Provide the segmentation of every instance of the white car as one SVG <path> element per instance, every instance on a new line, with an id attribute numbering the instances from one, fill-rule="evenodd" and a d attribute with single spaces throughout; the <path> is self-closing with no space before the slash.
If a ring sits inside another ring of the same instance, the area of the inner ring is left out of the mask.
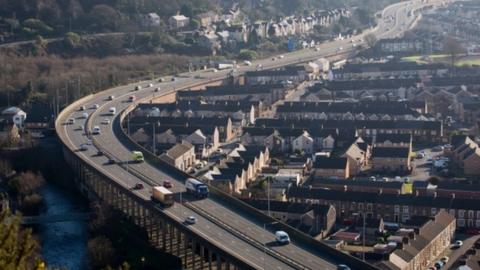
<path id="1" fill-rule="evenodd" d="M 138 84 L 135 88 L 136 91 L 140 90 L 143 88 L 139 85 Z"/>
<path id="2" fill-rule="evenodd" d="M 150 83 L 149 82 L 148 87 L 153 87 L 153 85 L 154 84 Z"/>
<path id="3" fill-rule="evenodd" d="M 87 119 L 89 115 L 87 114 L 89 113 L 83 113 L 81 118 Z"/>
<path id="4" fill-rule="evenodd" d="M 316 52 L 320 51 L 320 49 L 321 48 L 317 47 L 315 49 Z"/>
<path id="5" fill-rule="evenodd" d="M 93 109 L 98 109 L 99 108 L 99 104 L 94 104 L 93 107 Z"/>
<path id="6" fill-rule="evenodd" d="M 101 133 L 100 128 L 99 126 L 94 126 L 92 130 L 92 134 L 97 135 Z"/>
<path id="7" fill-rule="evenodd" d="M 279 58 L 282 59 L 284 58 L 284 55 L 280 55 Z"/>
<path id="8" fill-rule="evenodd" d="M 463 245 L 463 241 L 459 240 L 457 240 L 452 246 L 453 249 L 457 249 L 461 247 Z"/>
<path id="9" fill-rule="evenodd" d="M 109 98 L 109 100 L 114 100 L 115 98 L 115 96 L 114 95 L 110 95 Z"/>
<path id="10" fill-rule="evenodd" d="M 196 223 L 196 217 L 192 216 L 188 216 L 185 220 L 186 225 L 187 224 L 190 224 L 191 225 Z"/>
<path id="11" fill-rule="evenodd" d="M 217 73 L 218 71 L 218 70 L 214 68 L 213 70 L 212 68 L 212 72 Z"/>
<path id="12" fill-rule="evenodd" d="M 110 119 L 103 119 L 101 123 L 101 124 L 106 125 L 110 124 Z"/>
<path id="13" fill-rule="evenodd" d="M 84 111 L 86 109 L 85 106 L 80 106 L 79 110 L 82 111 Z"/>
<path id="14" fill-rule="evenodd" d="M 244 63 L 246 66 L 250 66 L 253 64 L 249 61 L 244 61 Z"/>
<path id="15" fill-rule="evenodd" d="M 275 234 L 275 240 L 280 244 L 288 244 L 290 243 L 290 239 L 288 234 L 286 232 L 282 231 L 276 231 Z"/>

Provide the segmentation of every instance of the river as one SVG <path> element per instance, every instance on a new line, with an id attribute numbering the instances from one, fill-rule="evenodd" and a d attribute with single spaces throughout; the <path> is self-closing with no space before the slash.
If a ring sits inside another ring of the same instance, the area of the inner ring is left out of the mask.
<path id="1" fill-rule="evenodd" d="M 42 250 L 42 255 L 49 268 L 57 268 L 73 270 L 87 269 L 87 242 L 88 238 L 87 225 L 87 221 L 70 221 L 68 222 L 50 223 L 39 226 L 39 235 L 41 240 Z M 85 209 L 86 202 L 78 195 L 70 191 L 67 191 L 47 181 L 47 184 L 41 188 L 40 192 L 44 199 L 45 209 L 43 214 L 48 215 L 54 215 L 83 211 L 78 209 Z"/>

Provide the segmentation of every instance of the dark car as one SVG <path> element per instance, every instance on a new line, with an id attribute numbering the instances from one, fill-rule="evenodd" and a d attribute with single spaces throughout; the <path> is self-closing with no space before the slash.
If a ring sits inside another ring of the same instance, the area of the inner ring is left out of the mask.
<path id="1" fill-rule="evenodd" d="M 143 184 L 142 183 L 138 183 L 132 188 L 135 190 L 140 190 L 144 188 Z"/>
<path id="2" fill-rule="evenodd" d="M 163 182 L 163 186 L 166 188 L 172 188 L 173 186 L 174 185 L 170 182 L 172 181 L 166 180 Z"/>
<path id="3" fill-rule="evenodd" d="M 108 162 L 108 164 L 115 164 L 115 160 L 113 159 L 109 159 Z"/>

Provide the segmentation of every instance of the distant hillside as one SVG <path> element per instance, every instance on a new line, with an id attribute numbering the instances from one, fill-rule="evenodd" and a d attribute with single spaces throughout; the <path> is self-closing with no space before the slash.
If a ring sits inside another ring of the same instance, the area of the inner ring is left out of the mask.
<path id="1" fill-rule="evenodd" d="M 164 22 L 170 16 L 178 12 L 189 17 L 208 10 L 213 10 L 219 13 L 237 3 L 244 12 L 251 20 L 273 18 L 284 15 L 300 14 L 313 9 L 331 9 L 339 7 L 354 6 L 360 7 L 372 13 L 389 3 L 396 2 L 396 0 L 241 0 L 237 1 L 231 0 L 0 0 L 0 42 L 30 39 L 34 38 L 38 35 L 45 37 L 56 37 L 61 36 L 67 32 L 86 33 L 119 32 L 130 32 L 142 29 L 139 22 L 142 15 L 153 12 L 161 16 Z"/>

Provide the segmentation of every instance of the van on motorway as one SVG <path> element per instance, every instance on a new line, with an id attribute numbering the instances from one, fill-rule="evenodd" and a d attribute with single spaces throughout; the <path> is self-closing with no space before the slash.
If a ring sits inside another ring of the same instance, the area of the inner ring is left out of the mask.
<path id="1" fill-rule="evenodd" d="M 275 234 L 275 240 L 280 244 L 288 244 L 290 243 L 290 239 L 288 234 L 286 232 L 282 231 L 276 231 Z"/>
<path id="2" fill-rule="evenodd" d="M 116 113 L 116 108 L 114 107 L 110 107 L 109 110 L 109 114 L 111 115 L 115 115 Z"/>
<path id="3" fill-rule="evenodd" d="M 144 161 L 144 157 L 142 152 L 138 151 L 132 151 L 132 158 L 134 162 L 138 162 L 139 163 Z"/>

